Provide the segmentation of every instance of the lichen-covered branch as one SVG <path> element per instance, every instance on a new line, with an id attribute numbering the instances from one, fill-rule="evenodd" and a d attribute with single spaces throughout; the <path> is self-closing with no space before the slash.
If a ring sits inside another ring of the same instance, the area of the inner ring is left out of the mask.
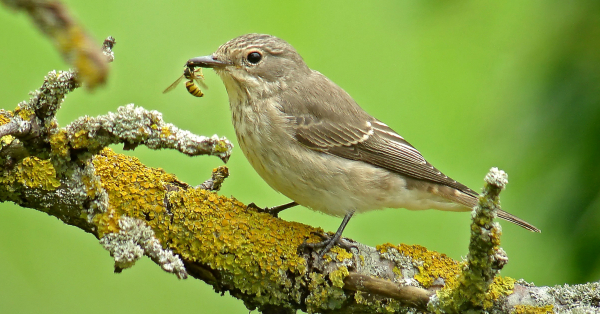
<path id="1" fill-rule="evenodd" d="M 183 277 L 187 274 L 211 284 L 217 292 L 228 292 L 235 297 L 243 300 L 249 309 L 257 308 L 265 312 L 292 313 L 296 310 L 318 313 L 403 313 L 421 311 L 443 312 L 439 307 L 432 306 L 437 290 L 445 286 L 457 286 L 458 279 L 464 267 L 458 262 L 417 245 L 399 245 L 385 244 L 375 248 L 356 243 L 351 252 L 335 246 L 325 257 L 325 263 L 316 263 L 313 259 L 315 252 L 297 253 L 297 247 L 305 240 L 311 242 L 321 240 L 313 234 L 320 231 L 302 224 L 284 221 L 248 208 L 239 202 L 200 188 L 193 188 L 161 170 L 144 166 L 136 158 L 120 155 L 106 149 L 93 157 L 91 164 L 105 194 L 107 202 L 105 211 L 91 214 L 81 209 L 55 216 L 67 222 L 65 215 L 88 215 L 92 231 L 115 258 L 117 272 L 129 266 L 143 255 L 149 256 L 164 269 Z M 539 288 L 507 278 L 496 277 L 484 299 L 489 303 L 486 311 L 541 310 L 577 297 L 567 291 L 581 290 L 584 297 L 577 303 L 580 308 L 590 308 L 597 302 L 600 291 L 597 286 L 561 288 Z M 81 186 L 77 192 L 59 187 L 53 193 L 58 195 L 81 194 Z M 424 303 L 428 297 L 431 308 L 424 309 Z M 186 267 L 182 271 L 179 261 Z M 63 200 L 55 199 L 57 205 Z"/>
<path id="2" fill-rule="evenodd" d="M 217 292 L 227 292 L 244 302 L 248 309 L 258 309 L 264 313 L 293 313 L 300 310 L 310 313 L 407 313 L 426 312 L 443 313 L 476 312 L 505 313 L 590 312 L 600 310 L 600 287 L 598 283 L 568 287 L 536 287 L 523 281 L 497 276 L 506 260 L 506 255 L 499 246 L 500 228 L 492 221 L 501 188 L 487 179 L 486 191 L 474 213 L 468 260 L 462 263 L 420 246 L 383 244 L 374 248 L 353 241 L 351 252 L 339 247 L 332 248 L 321 261 L 311 249 L 298 252 L 299 244 L 321 241 L 317 234 L 323 231 L 306 225 L 282 220 L 215 193 L 228 175 L 227 167 L 215 168 L 210 179 L 195 189 L 163 170 L 144 166 L 135 158 L 115 153 L 106 146 L 119 143 L 130 149 L 142 144 L 154 149 L 175 149 L 188 155 L 215 155 L 226 161 L 233 146 L 225 138 L 197 136 L 163 121 L 160 113 L 131 105 L 118 108 L 117 112 L 95 117 L 83 117 L 60 129 L 55 117 L 67 93 L 74 91 L 82 81 L 92 88 L 106 79 L 108 61 L 114 60 L 114 38 L 108 37 L 100 48 L 95 45 L 59 2 L 40 0 L 1 0 L 10 7 L 26 11 L 42 31 L 48 35 L 76 71 L 50 72 L 39 90 L 11 111 L 0 110 L 0 202 L 8 201 L 44 212 L 95 236 L 114 259 L 116 273 L 133 266 L 142 256 L 147 256 L 164 270 L 181 278 L 194 277 L 212 285 Z"/>
<path id="3" fill-rule="evenodd" d="M 71 75 L 51 72 L 40 91 L 35 92 L 30 101 L 21 103 L 15 111 L 0 111 L 0 130 L 5 130 L 0 141 L 0 199 L 43 211 L 96 236 L 115 260 L 115 272 L 134 266 L 139 257 L 148 256 L 164 270 L 183 278 L 190 276 L 203 280 L 220 292 L 227 291 L 244 302 L 249 309 L 258 309 L 265 313 L 292 313 L 298 310 L 314 313 L 395 313 L 424 312 L 451 313 L 473 310 L 493 312 L 528 311 L 554 309 L 596 309 L 600 291 L 595 285 L 569 287 L 541 288 L 496 275 L 505 259 L 499 246 L 499 228 L 492 220 L 494 208 L 498 205 L 496 193 L 485 193 L 474 217 L 472 242 L 467 265 L 419 246 L 385 244 L 375 248 L 356 243 L 351 252 L 335 246 L 326 256 L 324 263 L 316 261 L 317 252 L 296 250 L 301 243 L 320 241 L 315 234 L 321 231 L 299 223 L 287 222 L 249 208 L 237 201 L 214 193 L 229 173 L 225 167 L 216 168 L 209 180 L 196 189 L 161 170 L 144 166 L 135 158 L 117 154 L 104 147 L 112 143 L 126 143 L 130 146 L 145 145 L 154 148 L 172 148 L 191 155 L 199 151 L 226 157 L 231 147 L 227 142 L 206 147 L 197 143 L 203 138 L 178 129 L 162 120 L 159 113 L 130 105 L 121 108 L 116 112 L 94 118 L 83 117 L 63 128 L 59 127 L 52 114 L 59 109 L 65 94 L 71 90 Z"/>
<path id="4" fill-rule="evenodd" d="M 59 141 L 61 146 L 66 141 L 73 150 L 82 150 L 94 154 L 111 144 L 124 143 L 126 148 L 131 149 L 142 144 L 151 149 L 175 149 L 189 156 L 204 155 L 214 155 L 220 157 L 225 163 L 228 159 L 233 146 L 227 139 L 216 136 L 208 137 L 195 135 L 188 131 L 182 130 L 169 123 L 165 123 L 162 118 L 162 114 L 154 110 L 149 111 L 129 103 L 129 105 L 117 108 L 117 112 L 92 118 L 87 116 L 77 119 L 62 130 L 54 134 L 52 140 Z M 68 152 L 61 152 L 67 157 Z"/>
<path id="5" fill-rule="evenodd" d="M 112 60 L 106 58 L 95 41 L 88 35 L 83 26 L 77 22 L 62 3 L 56 0 L 1 0 L 5 5 L 16 10 L 24 11 L 28 14 L 34 23 L 51 41 L 62 55 L 66 62 L 75 67 L 79 78 L 91 89 L 105 82 L 108 74 L 108 62 Z"/>
<path id="6" fill-rule="evenodd" d="M 421 310 L 426 310 L 430 298 L 433 294 L 433 292 L 420 288 L 406 285 L 406 286 L 401 285 L 388 280 L 378 278 L 371 276 L 354 273 L 349 273 L 344 279 L 344 288 L 353 291 L 361 291 L 378 295 L 400 301 L 400 303 Z"/>
<path id="7" fill-rule="evenodd" d="M 100 241 L 104 248 L 109 251 L 115 262 L 115 272 L 121 272 L 123 269 L 131 267 L 135 262 L 145 255 L 149 257 L 163 268 L 165 271 L 176 274 L 178 278 L 187 278 L 187 273 L 182 261 L 178 256 L 174 255 L 172 251 L 164 249 L 156 237 L 154 231 L 142 220 L 125 216 L 120 218 L 118 222 L 119 232 L 106 234 Z"/>
<path id="8" fill-rule="evenodd" d="M 0 110 L 0 201 L 12 201 L 24 207 L 34 208 L 45 212 L 100 238 L 103 234 L 97 220 L 103 214 L 109 212 L 109 195 L 95 169 L 93 158 L 109 144 L 124 143 L 129 149 L 141 144 L 153 149 L 171 148 L 192 156 L 206 154 L 219 156 L 224 162 L 228 159 L 232 146 L 225 138 L 198 136 L 164 122 L 160 113 L 131 105 L 119 108 L 117 112 L 94 118 L 84 117 L 61 129 L 54 118 L 66 95 L 80 86 L 78 82 L 79 72 L 69 71 L 51 71 L 45 78 L 41 88 L 31 93 L 31 98 L 18 104 L 13 111 Z M 163 250 L 153 231 L 138 220 L 133 221 L 126 216 L 114 223 L 120 228 L 106 237 L 103 244 L 116 259 L 116 270 L 131 265 L 143 254 L 150 257 L 168 271 L 175 273 L 181 278 L 187 276 L 181 260 L 169 250 Z M 115 59 L 112 51 L 115 39 L 110 37 L 103 42 L 103 53 L 111 60 Z M 163 186 L 186 186 L 177 180 Z"/>
<path id="9" fill-rule="evenodd" d="M 213 191 L 219 191 L 225 179 L 229 176 L 229 172 L 228 168 L 224 166 L 221 166 L 213 169 L 211 178 L 202 183 L 199 188 L 206 190 Z"/>
<path id="10" fill-rule="evenodd" d="M 501 227 L 498 222 L 494 222 L 499 205 L 499 195 L 508 182 L 506 173 L 496 168 L 492 168 L 485 178 L 484 190 L 479 199 L 479 204 L 472 212 L 471 235 L 467 260 L 458 279 L 456 287 L 446 286 L 445 290 L 440 294 L 441 308 L 450 313 L 460 313 L 470 309 L 478 309 L 482 310 L 490 307 L 490 301 L 486 299 L 486 295 L 499 272 L 508 261 L 506 254 L 500 246 Z"/>

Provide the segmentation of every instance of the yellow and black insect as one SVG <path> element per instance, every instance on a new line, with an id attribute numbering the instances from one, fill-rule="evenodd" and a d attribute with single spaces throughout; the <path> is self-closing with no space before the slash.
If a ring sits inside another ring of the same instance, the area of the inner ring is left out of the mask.
<path id="1" fill-rule="evenodd" d="M 196 84 L 198 84 L 205 89 L 209 89 L 203 81 L 204 77 L 202 72 L 202 68 L 197 68 L 186 66 L 184 70 L 183 75 L 180 77 L 172 84 L 163 91 L 164 94 L 174 89 L 184 78 L 187 79 L 185 86 L 188 92 L 192 95 L 197 97 L 201 97 L 205 94 L 201 90 Z"/>

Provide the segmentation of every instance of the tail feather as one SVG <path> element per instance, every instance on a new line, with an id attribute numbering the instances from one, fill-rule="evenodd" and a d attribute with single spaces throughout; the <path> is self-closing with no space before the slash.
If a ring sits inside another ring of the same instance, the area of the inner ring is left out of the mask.
<path id="1" fill-rule="evenodd" d="M 444 197 L 452 201 L 465 206 L 465 211 L 469 208 L 471 209 L 477 205 L 478 201 L 478 194 L 472 190 L 469 189 L 465 190 L 458 190 L 454 188 L 448 186 L 438 185 L 435 189 L 431 189 L 430 192 Z M 541 232 L 541 230 L 527 222 L 505 211 L 498 209 L 497 212 L 497 216 L 500 218 L 515 224 L 533 232 Z"/>
<path id="2" fill-rule="evenodd" d="M 541 232 L 541 230 L 527 222 L 507 212 L 500 209 L 498 209 L 497 212 L 497 216 L 500 218 L 515 224 L 533 232 Z"/>

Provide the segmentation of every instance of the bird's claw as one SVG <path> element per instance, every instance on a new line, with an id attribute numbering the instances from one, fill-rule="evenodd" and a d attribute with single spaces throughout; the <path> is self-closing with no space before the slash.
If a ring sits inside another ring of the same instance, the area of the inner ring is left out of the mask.
<path id="1" fill-rule="evenodd" d="M 248 203 L 247 208 L 256 210 L 257 212 L 262 213 L 266 213 L 270 215 L 275 218 L 278 218 L 278 213 L 281 211 L 276 211 L 272 210 L 278 208 L 276 207 L 266 207 L 262 208 L 257 206 L 254 202 L 253 202 L 249 204 Z"/>
<path id="2" fill-rule="evenodd" d="M 279 218 L 278 215 L 280 212 L 284 210 L 295 206 L 299 204 L 292 202 L 278 206 L 261 208 L 256 205 L 256 204 L 252 202 L 252 203 L 248 204 L 247 207 L 256 210 L 257 212 L 266 213 L 272 216 L 272 217 Z"/>
<path id="3" fill-rule="evenodd" d="M 298 251 L 303 251 L 309 248 L 314 249 L 322 248 L 318 255 L 319 259 L 322 259 L 327 252 L 329 252 L 332 247 L 337 244 L 340 247 L 350 252 L 352 248 L 359 249 L 356 245 L 351 243 L 339 235 L 335 234 L 332 237 L 327 234 L 314 232 L 313 234 L 317 235 L 323 239 L 323 241 L 315 243 L 307 243 L 306 240 L 298 247 Z"/>

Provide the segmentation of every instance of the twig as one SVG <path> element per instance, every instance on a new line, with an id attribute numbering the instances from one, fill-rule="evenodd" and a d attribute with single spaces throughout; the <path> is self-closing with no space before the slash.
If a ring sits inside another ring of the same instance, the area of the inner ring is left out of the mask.
<path id="1" fill-rule="evenodd" d="M 229 169 L 225 166 L 220 166 L 214 169 L 213 169 L 211 178 L 207 180 L 197 187 L 205 190 L 216 191 L 220 190 L 221 186 L 224 181 L 229 175 Z"/>
<path id="2" fill-rule="evenodd" d="M 489 288 L 498 273 L 508 261 L 505 251 L 499 246 L 500 242 L 501 230 L 499 223 L 493 221 L 500 204 L 499 195 L 508 182 L 506 173 L 494 167 L 486 176 L 483 194 L 479 197 L 479 202 L 472 213 L 471 233 L 467 263 L 459 277 L 457 287 L 453 288 L 451 293 L 447 295 L 450 299 L 440 298 L 447 312 L 460 313 L 472 309 L 485 309 L 484 301 Z"/>
<path id="3" fill-rule="evenodd" d="M 169 123 L 165 123 L 162 118 L 162 114 L 154 110 L 150 111 L 130 104 L 119 108 L 116 113 L 111 113 L 95 117 L 82 117 L 69 124 L 62 132 L 68 143 L 74 149 L 79 150 L 83 149 L 92 154 L 96 154 L 105 147 L 117 143 L 126 143 L 126 149 L 132 149 L 142 144 L 151 149 L 175 149 L 189 156 L 204 155 L 216 155 L 226 163 L 234 146 L 225 138 L 220 138 L 216 135 L 209 137 L 195 135 L 188 131 L 180 129 Z"/>
<path id="4" fill-rule="evenodd" d="M 15 9 L 27 12 L 35 24 L 42 32 L 48 36 L 68 63 L 75 67 L 79 77 L 83 80 L 90 89 L 104 83 L 108 75 L 108 60 L 102 53 L 95 40 L 90 37 L 84 29 L 71 15 L 63 4 L 56 0 L 50 1 L 38 0 L 34 1 L 30 0 L 2 0 L 4 4 Z"/>
<path id="5" fill-rule="evenodd" d="M 366 292 L 372 294 L 390 298 L 400 301 L 401 304 L 421 310 L 426 310 L 429 299 L 434 293 L 421 288 L 410 286 L 402 286 L 396 283 L 386 280 L 365 275 L 363 275 L 352 272 L 344 279 L 344 288 L 349 290 Z"/>

